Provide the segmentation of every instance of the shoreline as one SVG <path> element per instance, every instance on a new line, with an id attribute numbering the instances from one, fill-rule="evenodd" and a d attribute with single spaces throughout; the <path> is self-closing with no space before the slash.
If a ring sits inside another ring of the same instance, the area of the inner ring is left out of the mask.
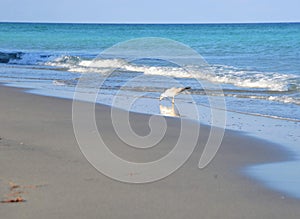
<path id="1" fill-rule="evenodd" d="M 289 153 L 290 157 L 289 161 L 259 164 L 255 164 L 244 168 L 241 172 L 251 177 L 270 189 L 276 190 L 295 198 L 300 199 L 300 191 L 296 184 L 299 182 L 300 176 L 294 169 L 296 166 L 300 165 L 300 151 L 298 148 L 297 142 L 300 138 L 297 134 L 299 123 L 292 121 L 278 119 L 226 110 L 226 117 L 227 119 L 226 130 L 247 136 L 253 137 L 272 144 L 286 152 Z M 205 126 L 209 127 L 211 114 L 208 106 L 197 105 L 202 118 L 198 120 L 188 113 L 183 115 L 175 115 L 169 113 L 176 113 L 173 109 L 171 112 L 169 107 L 165 108 L 170 112 L 166 114 L 161 111 L 164 104 L 159 104 L 160 112 L 156 112 L 155 107 L 157 102 L 152 99 L 148 101 L 146 97 L 140 104 L 143 108 L 131 108 L 130 113 L 143 115 L 147 117 L 155 115 L 156 116 L 164 116 L 175 119 L 187 119 Z M 7 84 L 3 86 L 14 87 L 17 89 L 22 89 L 29 94 L 64 99 L 71 101 L 73 100 L 73 92 L 64 89 L 54 90 L 47 88 L 33 88 L 33 84 L 28 84 L 26 87 L 22 82 L 22 86 L 12 83 Z M 110 103 L 101 101 L 96 103 L 96 105 L 102 105 L 109 108 L 113 107 L 109 104 Z M 183 107 L 184 102 L 179 102 L 181 108 L 190 108 L 189 104 Z M 116 109 L 128 112 L 121 106 L 113 106 Z M 222 109 L 216 108 L 214 109 L 218 111 L 223 111 Z M 283 180 L 282 175 L 286 175 Z M 273 139 L 269 139 L 271 135 Z"/>
<path id="2" fill-rule="evenodd" d="M 197 147 L 187 162 L 178 170 L 168 177 L 153 183 L 137 185 L 122 183 L 111 179 L 101 174 L 92 167 L 84 157 L 79 149 L 73 132 L 72 121 L 72 100 L 37 95 L 25 93 L 26 89 L 6 87 L 0 84 L 0 100 L 1 104 L 0 113 L 0 183 L 1 193 L 5 193 L 10 181 L 23 185 L 34 185 L 38 187 L 23 194 L 27 203 L 5 204 L 0 204 L 1 215 L 6 218 L 16 218 L 21 215 L 25 218 L 50 218 L 57 217 L 74 218 L 93 217 L 114 218 L 193 218 L 197 217 L 218 218 L 298 218 L 300 214 L 299 206 L 300 200 L 287 196 L 280 192 L 269 189 L 255 180 L 241 173 L 242 169 L 250 165 L 291 160 L 292 155 L 275 144 L 248 136 L 238 132 L 226 130 L 222 145 L 213 161 L 201 171 L 197 166 L 203 148 L 203 143 L 207 138 L 209 127 L 201 126 L 200 138 Z M 167 145 L 172 142 L 172 132 L 176 133 L 180 128 L 177 118 L 166 118 L 172 129 L 154 152 L 136 151 L 129 149 L 120 141 L 116 139 L 106 115 L 110 115 L 110 107 L 97 104 L 96 109 L 96 117 L 101 127 L 101 133 L 105 134 L 107 142 L 111 143 L 113 151 L 120 156 L 137 161 L 150 160 L 164 155 L 171 147 Z M 147 133 L 147 129 L 142 125 L 149 119 L 149 115 L 130 113 L 134 122 L 133 126 L 140 128 L 141 132 Z M 0 194 L 2 199 L 6 194 Z M 118 113 L 123 114 L 121 109 Z"/>

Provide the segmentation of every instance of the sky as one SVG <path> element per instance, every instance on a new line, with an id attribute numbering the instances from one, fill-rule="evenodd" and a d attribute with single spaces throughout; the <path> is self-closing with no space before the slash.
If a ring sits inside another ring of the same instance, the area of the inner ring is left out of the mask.
<path id="1" fill-rule="evenodd" d="M 233 23 L 256 22 L 300 22 L 300 0 L 202 0 L 106 0 L 25 0 L 1 0 L 0 15 L 0 22 L 53 22 L 94 23 Z"/>

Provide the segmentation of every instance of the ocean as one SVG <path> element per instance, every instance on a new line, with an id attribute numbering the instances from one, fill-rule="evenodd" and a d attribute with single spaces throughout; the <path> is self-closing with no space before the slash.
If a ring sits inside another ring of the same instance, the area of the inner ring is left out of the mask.
<path id="1" fill-rule="evenodd" d="M 123 101 L 116 106 L 142 113 L 189 117 L 188 112 L 184 115 L 175 110 L 166 99 L 161 106 L 157 99 L 162 91 L 174 85 L 191 86 L 190 92 L 176 97 L 176 104 L 187 106 L 191 104 L 198 106 L 200 116 L 198 120 L 205 124 L 211 124 L 211 105 L 208 95 L 223 97 L 226 105 L 217 109 L 226 112 L 226 128 L 239 131 L 277 143 L 294 154 L 292 163 L 284 163 L 250 167 L 241 171 L 251 175 L 270 187 L 300 198 L 300 186 L 291 186 L 290 182 L 299 185 L 300 179 L 299 171 L 295 173 L 295 167 L 300 167 L 300 23 L 248 24 L 60 24 L 26 23 L 0 23 L 0 82 L 13 86 L 30 88 L 32 93 L 68 98 L 72 98 L 79 80 L 86 75 L 93 75 L 78 92 L 89 92 L 100 85 L 94 81 L 100 80 L 104 81 L 96 101 L 108 105 L 116 105 L 115 97 L 119 96 Z M 134 39 L 142 39 L 144 43 L 140 48 L 152 48 L 158 45 L 147 45 L 152 39 L 170 40 L 190 48 L 202 57 L 203 63 L 193 62 L 193 74 L 189 74 L 184 67 L 172 62 L 168 58 L 162 59 L 158 53 L 158 58 L 140 57 L 133 59 L 128 52 L 128 57 L 115 53 L 109 54 L 110 48 L 125 42 L 135 42 Z M 203 85 L 207 83 L 215 84 L 222 90 L 209 95 Z M 290 169 L 290 175 L 282 179 L 280 175 L 280 165 L 286 174 Z M 124 100 L 135 100 L 132 104 L 123 107 Z M 192 100 L 185 98 L 192 95 Z M 109 70 L 114 72 L 108 76 Z M 275 168 L 278 173 L 273 173 Z M 272 172 L 272 175 L 264 174 Z"/>

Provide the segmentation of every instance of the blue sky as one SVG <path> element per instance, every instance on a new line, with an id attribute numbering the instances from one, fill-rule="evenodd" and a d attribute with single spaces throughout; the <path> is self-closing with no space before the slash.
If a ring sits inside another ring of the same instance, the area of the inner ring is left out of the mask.
<path id="1" fill-rule="evenodd" d="M 300 0 L 205 0 L 179 0 L 107 0 L 44 0 L 2 0 L 0 10 L 0 21 L 43 22 L 84 22 L 107 23 L 215 23 L 238 22 L 300 22 Z"/>

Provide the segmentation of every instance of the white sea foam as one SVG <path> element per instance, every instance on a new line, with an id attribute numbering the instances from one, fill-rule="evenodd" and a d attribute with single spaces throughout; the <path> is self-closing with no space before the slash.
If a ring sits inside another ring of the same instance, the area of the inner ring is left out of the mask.
<path id="1" fill-rule="evenodd" d="M 228 96 L 238 98 L 245 98 L 252 99 L 265 100 L 279 102 L 289 104 L 293 104 L 300 105 L 300 97 L 291 96 L 283 95 L 276 95 L 278 96 L 272 95 L 253 95 L 241 94 L 243 95 L 235 94 L 225 94 L 225 96 Z"/>
<path id="2" fill-rule="evenodd" d="M 202 80 L 206 80 L 214 83 L 225 84 L 230 84 L 234 85 L 238 87 L 249 88 L 254 88 L 265 89 L 273 91 L 288 91 L 290 88 L 289 84 L 289 80 L 295 78 L 295 76 L 286 74 L 257 72 L 241 70 L 226 67 L 218 68 L 218 72 L 214 66 L 209 69 L 200 69 L 194 70 L 194 67 L 190 68 L 190 67 L 185 68 L 177 67 L 166 67 L 142 66 L 126 65 L 125 69 L 129 71 L 137 71 L 142 72 L 147 75 L 155 75 L 172 77 L 181 78 L 194 78 Z"/>
<path id="3" fill-rule="evenodd" d="M 80 61 L 78 65 L 81 66 L 93 68 L 119 68 L 123 66 L 128 64 L 125 60 L 121 59 L 96 59 L 94 60 L 86 60 Z"/>
<path id="4" fill-rule="evenodd" d="M 128 63 L 124 60 L 120 59 L 101 59 L 94 61 L 82 61 L 76 66 L 72 66 L 69 71 L 82 72 L 94 72 L 103 73 L 104 68 L 109 69 L 117 69 L 125 71 L 137 72 L 141 72 L 147 75 L 153 75 L 180 78 L 194 78 L 202 80 L 206 80 L 214 83 L 225 84 L 231 84 L 238 87 L 265 89 L 273 91 L 287 91 L 290 89 L 289 80 L 294 78 L 295 76 L 286 74 L 258 72 L 241 70 L 226 66 L 217 68 L 213 66 L 210 70 L 206 69 L 202 71 L 201 69 L 193 70 L 194 68 L 186 67 L 188 68 L 180 67 L 152 66 L 142 65 L 136 65 Z"/>
<path id="5" fill-rule="evenodd" d="M 281 102 L 286 103 L 291 103 L 295 104 L 300 105 L 300 98 L 296 98 L 288 96 L 270 96 L 269 95 L 268 100 L 273 101 Z"/>
<path id="6" fill-rule="evenodd" d="M 182 78 L 193 78 L 193 74 L 190 73 L 183 68 L 177 67 L 150 67 L 144 66 L 146 67 L 141 68 L 142 72 L 147 75 L 155 75 L 171 77 Z"/>
<path id="7" fill-rule="evenodd" d="M 80 57 L 74 56 L 70 56 L 64 55 L 66 56 L 54 56 L 47 60 L 48 61 L 44 63 L 44 65 L 49 66 L 58 67 L 62 67 L 67 68 L 76 67 L 78 63 L 81 59 Z"/>
<path id="8" fill-rule="evenodd" d="M 239 70 L 239 69 L 227 66 L 212 66 L 211 71 L 206 74 L 199 75 L 199 78 L 218 83 L 223 84 L 230 84 L 234 85 L 238 87 L 249 88 L 256 88 L 265 89 L 273 91 L 285 91 L 289 90 L 289 79 L 295 78 L 295 76 L 291 75 L 275 73 L 259 72 L 252 71 L 248 70 Z"/>
<path id="9" fill-rule="evenodd" d="M 64 69 L 71 72 L 86 73 L 98 73 L 103 74 L 117 69 L 123 73 L 130 72 L 138 72 L 153 76 L 163 76 L 179 78 L 194 78 L 221 84 L 230 84 L 240 88 L 259 89 L 282 92 L 283 91 L 296 90 L 300 90 L 299 79 L 295 75 L 278 73 L 253 71 L 235 68 L 231 66 L 219 65 L 213 65 L 205 68 L 197 66 L 185 66 L 181 67 L 165 66 L 160 66 L 138 65 L 130 63 L 123 59 L 116 59 L 118 58 L 108 59 L 101 58 L 91 59 L 83 58 L 78 56 L 58 55 L 48 55 L 36 53 L 26 53 L 22 55 L 21 59 L 10 60 L 9 64 L 32 65 L 39 65 L 50 66 Z M 292 85 L 290 81 L 294 81 Z"/>

